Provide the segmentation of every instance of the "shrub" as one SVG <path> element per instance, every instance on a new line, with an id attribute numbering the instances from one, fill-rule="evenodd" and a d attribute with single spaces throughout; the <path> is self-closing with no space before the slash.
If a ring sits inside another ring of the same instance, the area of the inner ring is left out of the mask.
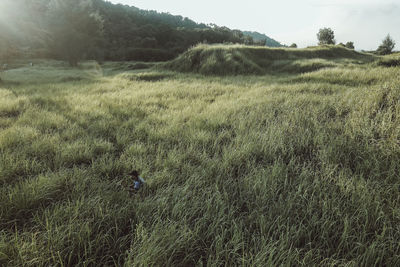
<path id="1" fill-rule="evenodd" d="M 382 59 L 377 62 L 378 67 L 379 66 L 390 67 L 395 67 L 400 66 L 400 58 L 390 58 L 388 59 Z"/>
<path id="2" fill-rule="evenodd" d="M 345 46 L 346 48 L 351 49 L 355 49 L 354 44 L 354 43 L 350 41 L 351 42 L 347 42 Z"/>

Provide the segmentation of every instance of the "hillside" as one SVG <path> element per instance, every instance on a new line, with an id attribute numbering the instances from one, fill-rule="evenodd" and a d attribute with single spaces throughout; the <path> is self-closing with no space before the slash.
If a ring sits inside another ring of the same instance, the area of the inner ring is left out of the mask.
<path id="1" fill-rule="evenodd" d="M 74 64 L 80 59 L 86 59 L 124 61 L 136 60 L 141 61 L 166 61 L 174 58 L 191 47 L 199 43 L 207 43 L 211 44 L 224 43 L 255 44 L 253 38 L 244 34 L 239 30 L 233 30 L 226 27 L 210 24 L 197 23 L 188 18 L 155 11 L 142 10 L 136 7 L 112 3 L 102 0 L 88 0 L 84 2 L 78 0 L 60 1 L 56 4 L 48 0 L 38 0 L 34 1 L 22 0 L 2 0 L 1 6 L 8 8 L 3 10 L 5 18 L 0 21 L 0 63 L 9 62 L 17 58 L 47 58 L 69 60 Z"/>
<path id="2" fill-rule="evenodd" d="M 266 46 L 271 47 L 283 47 L 284 45 L 277 41 L 264 34 L 257 32 L 247 31 L 243 31 L 243 34 L 251 37 L 256 41 L 266 40 Z"/>
<path id="3" fill-rule="evenodd" d="M 374 56 L 369 54 L 360 53 L 356 51 L 344 48 L 340 46 L 333 46 L 313 47 L 304 49 L 274 48 L 234 45 L 198 45 L 184 53 L 172 61 L 165 64 L 165 68 L 172 70 L 183 72 L 190 72 L 211 75 L 259 74 L 272 73 L 300 73 L 318 70 L 318 69 L 337 66 L 339 61 L 369 62 L 374 60 Z"/>

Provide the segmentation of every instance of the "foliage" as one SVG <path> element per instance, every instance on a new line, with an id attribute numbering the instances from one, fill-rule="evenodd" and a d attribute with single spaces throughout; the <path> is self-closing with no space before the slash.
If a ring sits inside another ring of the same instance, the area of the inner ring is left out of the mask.
<path id="1" fill-rule="evenodd" d="M 104 50 L 105 58 L 109 60 L 131 60 L 139 57 L 132 57 L 122 51 L 134 50 L 139 51 L 143 49 L 152 49 L 153 56 L 142 57 L 140 60 L 157 61 L 164 61 L 177 56 L 184 51 L 193 46 L 199 43 L 239 43 L 251 45 L 258 44 L 250 37 L 244 35 L 240 30 L 233 30 L 213 24 L 206 25 L 196 23 L 190 19 L 165 13 L 160 13 L 153 11 L 145 11 L 134 7 L 119 5 L 115 5 L 111 3 L 98 0 L 94 2 L 96 8 L 104 19 Z M 167 50 L 169 55 L 165 55 Z"/>
<path id="2" fill-rule="evenodd" d="M 51 37 L 49 44 L 50 49 L 55 56 L 67 60 L 71 66 L 77 66 L 78 62 L 95 49 L 101 39 L 103 27 L 100 15 L 94 11 L 91 0 L 51 0 L 49 5 L 47 26 L 50 32 Z"/>
<path id="3" fill-rule="evenodd" d="M 326 45 L 335 44 L 335 40 L 334 31 L 330 28 L 323 28 L 321 29 L 320 29 L 317 35 L 318 41 L 319 41 L 319 45 Z"/>
<path id="4" fill-rule="evenodd" d="M 288 47 L 293 48 L 297 48 L 297 44 L 295 43 L 293 43 Z"/>
<path id="5" fill-rule="evenodd" d="M 257 46 L 267 46 L 267 39 L 262 39 L 258 40 L 254 40 L 254 45 Z"/>
<path id="6" fill-rule="evenodd" d="M 258 32 L 244 31 L 243 34 L 248 36 L 252 37 L 255 42 L 260 41 L 264 42 L 265 40 L 265 45 L 269 47 L 283 47 L 283 45 L 277 41 L 271 38 L 264 34 L 262 34 Z"/>
<path id="7" fill-rule="evenodd" d="M 276 42 L 264 35 L 262 39 L 256 39 L 238 30 L 232 30 L 226 27 L 220 27 L 214 24 L 205 25 L 196 23 L 190 19 L 165 13 L 143 10 L 133 7 L 113 4 L 103 0 L 86 0 L 82 1 L 74 0 L 37 0 L 33 1 L 23 0 L 14 1 L 10 0 L 1 0 L 0 5 L 4 5 L 5 1 L 12 4 L 12 10 L 19 12 L 10 12 L 9 25 L 13 25 L 21 35 L 17 42 L 12 42 L 12 47 L 21 49 L 28 47 L 27 57 L 48 57 L 68 60 L 72 65 L 76 65 L 78 60 L 84 58 L 101 60 L 127 60 L 136 59 L 152 61 L 164 61 L 175 57 L 192 46 L 202 43 L 237 43 L 251 45 L 265 45 L 265 39 L 267 45 Z M 4 40 L 12 40 L 11 31 L 4 35 Z M 136 51 L 142 51 L 146 54 L 139 57 Z M 2 35 L 2 22 L 7 20 L 0 20 L 0 31 Z"/>
<path id="8" fill-rule="evenodd" d="M 101 67 L 93 62 L 83 62 L 80 69 L 70 68 L 57 61 L 38 61 L 33 68 L 24 67 L 6 72 L 0 91 L 0 266 L 304 266 L 399 266 L 400 244 L 399 182 L 400 162 L 399 146 L 400 98 L 398 67 L 386 68 L 346 61 L 339 63 L 329 58 L 337 67 L 300 74 L 214 77 L 153 71 L 120 73 L 113 71 L 118 63 L 106 62 Z M 128 181 L 125 174 L 137 167 L 147 182 L 146 189 L 131 197 L 126 190 Z M 21 83 L 8 86 L 13 80 Z"/>
<path id="9" fill-rule="evenodd" d="M 395 46 L 395 41 L 391 38 L 389 34 L 388 34 L 382 42 L 382 44 L 378 47 L 377 52 L 378 54 L 383 55 L 387 55 L 391 53 Z"/>
<path id="10" fill-rule="evenodd" d="M 355 43 L 350 41 L 346 43 L 345 46 L 346 48 L 351 49 L 355 49 L 354 44 Z"/>
<path id="11" fill-rule="evenodd" d="M 0 2 L 0 8 L 2 17 L 0 20 L 0 69 L 4 63 L 10 63 L 11 60 L 16 57 L 18 53 L 15 48 L 19 44 L 20 40 L 19 36 L 17 32 L 19 29 L 16 24 L 9 24 L 10 16 L 17 14 L 16 10 L 20 9 L 21 5 L 17 2 L 14 2 L 10 0 L 4 0 Z M 15 27 L 17 30 L 16 32 Z"/>

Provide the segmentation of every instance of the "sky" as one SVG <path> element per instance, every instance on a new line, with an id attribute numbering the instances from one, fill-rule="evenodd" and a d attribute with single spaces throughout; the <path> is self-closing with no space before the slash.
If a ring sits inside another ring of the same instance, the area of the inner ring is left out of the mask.
<path id="1" fill-rule="evenodd" d="M 400 50 L 400 0 L 276 0 L 272 1 L 268 0 L 170 0 L 107 0 L 116 3 L 129 5 L 148 10 L 155 10 L 159 12 L 167 12 L 189 18 L 200 23 L 214 23 L 220 26 L 226 26 L 232 29 L 255 31 L 265 34 L 284 44 L 290 45 L 295 42 L 300 48 L 317 44 L 316 34 L 320 28 L 329 27 L 334 31 L 337 43 L 353 41 L 357 50 L 375 50 L 381 43 L 388 33 L 397 43 L 396 50 Z"/>

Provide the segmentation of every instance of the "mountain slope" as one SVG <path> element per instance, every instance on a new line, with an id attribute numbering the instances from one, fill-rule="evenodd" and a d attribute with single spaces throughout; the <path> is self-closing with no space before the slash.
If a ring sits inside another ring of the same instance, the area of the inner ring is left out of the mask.
<path id="1" fill-rule="evenodd" d="M 238 30 L 234 30 L 213 24 L 209 24 L 197 23 L 188 18 L 155 11 L 142 10 L 133 6 L 117 5 L 101 0 L 95 0 L 95 6 L 104 20 L 105 46 L 105 58 L 115 60 L 132 60 L 155 61 L 162 61 L 174 58 L 191 47 L 199 43 L 217 44 L 222 43 L 255 44 L 253 37 Z M 268 46 L 281 46 L 278 42 L 266 36 Z"/>
<path id="2" fill-rule="evenodd" d="M 191 47 L 200 43 L 217 44 L 222 43 L 245 44 L 257 44 L 252 37 L 239 30 L 234 30 L 216 25 L 197 23 L 188 18 L 155 11 L 144 10 L 131 6 L 115 4 L 102 0 L 87 0 L 85 5 L 81 5 L 81 1 L 77 0 L 65 1 L 71 13 L 81 18 L 86 15 L 99 17 L 98 22 L 102 24 L 99 28 L 103 28 L 102 35 L 84 39 L 88 42 L 92 41 L 93 45 L 81 42 L 74 42 L 74 51 L 84 51 L 78 60 L 88 59 L 122 61 L 166 61 L 174 58 Z M 0 42 L 0 62 L 7 62 L 13 59 L 25 57 L 34 58 L 46 57 L 59 59 L 63 58 L 62 52 L 53 51 L 54 43 L 62 44 L 66 41 L 54 42 L 56 33 L 63 32 L 73 33 L 66 39 L 71 40 L 78 40 L 82 34 L 91 35 L 83 32 L 91 24 L 79 23 L 77 27 L 71 21 L 63 24 L 63 30 L 53 31 L 52 27 L 61 21 L 60 17 L 51 15 L 60 7 L 49 0 L 37 0 L 33 1 L 23 0 L 2 0 L 2 6 L 8 6 L 11 10 L 6 20 L 0 22 L 0 39 L 8 42 Z M 270 38 L 265 38 L 270 46 Z M 70 16 L 63 18 L 67 21 Z M 61 49 L 61 51 L 66 51 L 69 49 Z M 17 23 L 21 20 L 25 23 Z M 13 36 L 19 32 L 19 36 Z M 78 15 L 78 11 L 83 13 Z"/>
<path id="3" fill-rule="evenodd" d="M 254 41 L 257 41 L 266 40 L 266 46 L 271 47 L 285 47 L 281 43 L 275 40 L 264 34 L 257 32 L 247 31 L 243 31 L 243 33 L 244 35 L 252 37 Z"/>

